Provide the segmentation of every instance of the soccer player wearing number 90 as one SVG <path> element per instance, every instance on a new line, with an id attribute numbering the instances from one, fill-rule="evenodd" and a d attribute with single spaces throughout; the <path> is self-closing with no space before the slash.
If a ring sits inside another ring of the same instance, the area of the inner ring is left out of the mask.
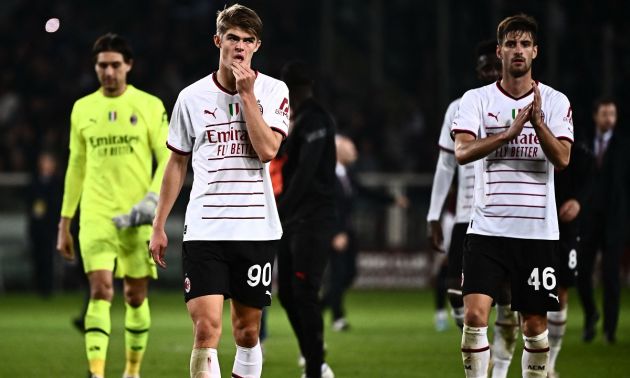
<path id="1" fill-rule="evenodd" d="M 182 90 L 175 105 L 169 129 L 167 145 L 172 151 L 164 175 L 150 245 L 152 255 L 157 264 L 165 268 L 165 252 L 168 241 L 164 229 L 166 219 L 182 187 L 191 155 L 194 177 L 183 230 L 183 285 L 186 304 L 193 323 L 194 343 L 190 361 L 190 376 L 197 378 L 220 377 L 217 349 L 221 332 L 224 299 L 231 298 L 232 326 L 237 349 L 231 377 L 260 377 L 262 370 L 262 353 L 258 338 L 262 308 L 271 304 L 271 286 L 272 266 L 278 240 L 282 234 L 269 173 L 269 162 L 276 154 L 283 139 L 287 134 L 289 121 L 289 95 L 287 85 L 250 68 L 252 57 L 261 45 L 262 22 L 254 10 L 236 4 L 218 12 L 214 42 L 220 53 L 218 70 Z"/>
<path id="2" fill-rule="evenodd" d="M 522 359 L 522 377 L 546 377 L 549 349 L 546 313 L 559 310 L 554 252 L 558 245 L 559 234 L 554 191 L 554 169 L 563 169 L 568 165 L 573 137 L 570 101 L 561 93 L 532 79 L 531 65 L 537 54 L 537 23 L 532 17 L 521 14 L 503 19 L 497 30 L 497 55 L 502 61 L 502 79 L 493 84 L 466 92 L 461 101 L 451 129 L 455 139 L 455 155 L 459 165 L 474 161 L 475 173 L 473 209 L 464 246 L 463 268 L 464 324 L 461 347 L 466 377 L 486 377 L 490 357 L 487 329 L 489 310 L 503 281 L 511 282 L 512 310 L 520 312 L 524 344 Z"/>

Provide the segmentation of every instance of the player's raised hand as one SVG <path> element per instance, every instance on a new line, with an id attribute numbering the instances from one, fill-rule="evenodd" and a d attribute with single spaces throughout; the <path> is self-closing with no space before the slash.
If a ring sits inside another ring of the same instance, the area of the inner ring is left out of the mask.
<path id="1" fill-rule="evenodd" d="M 509 140 L 510 140 L 520 135 L 525 123 L 530 120 L 531 113 L 532 103 L 519 110 L 519 112 L 506 132 Z"/>
<path id="2" fill-rule="evenodd" d="M 254 84 L 256 79 L 256 72 L 243 62 L 233 61 L 231 65 L 232 71 L 235 77 L 236 81 L 236 87 L 237 91 L 241 94 L 246 93 L 253 93 Z"/>
<path id="3" fill-rule="evenodd" d="M 543 123 L 542 111 L 541 106 L 542 103 L 540 91 L 536 83 L 534 81 L 532 85 L 534 92 L 534 98 L 532 104 L 531 112 L 530 121 L 533 127 L 536 128 L 540 127 Z"/>
<path id="4" fill-rule="evenodd" d="M 57 243 L 56 248 L 60 254 L 65 260 L 72 261 L 75 259 L 74 244 L 73 238 L 68 228 L 60 226 L 58 232 Z"/>
<path id="5" fill-rule="evenodd" d="M 154 227 L 149 244 L 149 250 L 154 261 L 157 265 L 165 269 L 167 267 L 165 257 L 166 250 L 168 243 L 168 237 L 163 229 L 158 229 Z"/>

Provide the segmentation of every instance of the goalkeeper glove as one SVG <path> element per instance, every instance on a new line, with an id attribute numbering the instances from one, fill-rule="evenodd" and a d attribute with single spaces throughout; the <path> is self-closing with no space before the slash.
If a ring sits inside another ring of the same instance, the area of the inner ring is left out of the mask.
<path id="1" fill-rule="evenodd" d="M 129 214 L 125 214 L 117 216 L 112 219 L 118 229 L 122 228 L 133 227 L 143 225 L 150 225 L 153 221 L 158 200 L 158 195 L 150 191 L 139 203 L 133 206 Z"/>

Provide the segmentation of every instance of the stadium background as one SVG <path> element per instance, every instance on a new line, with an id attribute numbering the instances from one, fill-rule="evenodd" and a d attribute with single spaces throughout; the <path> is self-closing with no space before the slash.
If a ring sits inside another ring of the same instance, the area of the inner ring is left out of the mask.
<path id="1" fill-rule="evenodd" d="M 264 0 L 240 2 L 257 10 L 265 23 L 262 47 L 254 59 L 255 68 L 276 77 L 285 61 L 299 57 L 320 69 L 319 96 L 333 112 L 340 130 L 354 138 L 361 154 L 357 165 L 365 184 L 407 194 L 413 203 L 408 210 L 384 209 L 361 202 L 356 215 L 362 251 L 359 287 L 380 289 L 350 292 L 348 305 L 354 328 L 348 335 L 328 334 L 329 360 L 339 377 L 412 377 L 461 375 L 456 328 L 439 335 L 432 331 L 433 304 L 428 287 L 432 262 L 427 251 L 425 220 L 437 151 L 436 142 L 447 103 L 475 85 L 473 49 L 478 41 L 494 37 L 496 24 L 507 15 L 523 11 L 538 18 L 540 54 L 534 65 L 535 77 L 565 93 L 572 101 L 577 138 L 591 125 L 591 102 L 602 94 L 616 97 L 620 112 L 619 132 L 628 132 L 630 88 L 630 13 L 627 1 L 556 0 L 517 2 L 502 0 L 321 0 L 313 1 Z M 79 311 L 81 299 L 78 268 L 56 260 L 56 289 L 59 294 L 49 301 L 39 300 L 33 291 L 26 195 L 39 151 L 52 150 L 59 154 L 61 175 L 65 170 L 70 111 L 74 101 L 98 87 L 89 53 L 95 37 L 112 30 L 129 38 L 137 55 L 129 82 L 162 98 L 169 112 L 181 88 L 216 68 L 218 54 L 211 42 L 216 11 L 224 7 L 225 1 L 193 0 L 120 1 L 4 0 L 0 2 L 0 376 L 79 376 L 84 370 L 81 337 L 69 333 L 69 319 Z M 153 303 L 156 312 L 146 376 L 185 376 L 189 350 L 189 324 L 178 293 L 172 291 L 180 288 L 177 249 L 186 198 L 182 195 L 167 226 L 171 237 L 170 270 L 161 273 Z M 569 328 L 559 366 L 565 377 L 627 376 L 630 291 L 624 288 L 618 348 L 581 343 L 581 312 L 574 293 L 570 305 Z M 280 306 L 273 306 L 270 315 L 270 351 L 265 368 L 270 377 L 297 376 L 296 347 Z M 110 355 L 120 357 L 122 303 L 119 295 L 113 308 L 115 334 Z M 57 33 L 45 33 L 44 24 L 51 16 L 62 20 Z M 221 361 L 231 361 L 234 345 L 224 336 Z M 32 362 L 32 345 L 44 352 L 37 363 Z M 627 285 L 629 260 L 627 252 L 623 268 Z M 421 360 L 425 373 L 416 371 Z M 382 353 L 384 344 L 391 353 Z"/>
<path id="2" fill-rule="evenodd" d="M 591 125 L 591 103 L 601 95 L 613 95 L 619 102 L 621 132 L 627 132 L 630 92 L 630 28 L 628 6 L 624 1 L 531 1 L 518 3 L 501 0 L 459 1 L 359 0 L 282 1 L 242 1 L 257 10 L 265 22 L 262 47 L 254 59 L 255 68 L 276 77 L 285 61 L 299 57 L 319 69 L 318 94 L 335 116 L 339 130 L 354 138 L 361 154 L 357 166 L 366 184 L 408 194 L 413 205 L 408 210 L 384 209 L 361 202 L 356 216 L 363 251 L 389 251 L 388 258 L 367 259 L 366 268 L 373 267 L 372 274 L 389 270 L 390 285 L 420 286 L 428 282 L 420 272 L 428 265 L 424 262 L 426 215 L 433 169 L 437 156 L 436 142 L 445 108 L 449 102 L 477 84 L 474 75 L 474 48 L 478 41 L 494 37 L 497 23 L 506 15 L 524 11 L 538 18 L 540 54 L 534 64 L 535 77 L 567 94 L 572 101 L 577 139 Z M 0 5 L 0 153 L 0 288 L 29 288 L 30 281 L 25 195 L 40 150 L 54 150 L 59 156 L 63 175 L 67 152 L 69 116 L 74 100 L 98 88 L 89 51 L 95 38 L 110 30 L 129 38 L 137 56 L 129 80 L 133 85 L 161 97 L 169 113 L 180 89 L 214 69 L 219 55 L 211 41 L 216 11 L 226 5 L 224 1 L 197 0 L 123 1 L 31 1 L 5 0 Z M 169 223 L 175 246 L 187 196 L 181 196 L 173 219 Z M 45 33 L 44 22 L 53 16 L 61 19 L 61 27 L 56 33 Z M 167 284 L 178 275 L 169 271 L 160 284 Z M 360 277 L 376 284 L 386 284 L 367 274 Z"/>

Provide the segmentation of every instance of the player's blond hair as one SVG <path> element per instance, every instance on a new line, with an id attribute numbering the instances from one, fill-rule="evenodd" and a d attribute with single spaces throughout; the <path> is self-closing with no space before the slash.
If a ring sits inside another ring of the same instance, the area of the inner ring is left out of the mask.
<path id="1" fill-rule="evenodd" d="M 239 28 L 244 30 L 253 35 L 259 40 L 261 36 L 263 27 L 262 21 L 255 11 L 249 8 L 239 4 L 235 4 L 218 12 L 217 11 L 216 28 L 216 34 L 220 36 L 224 34 L 229 28 Z"/>

